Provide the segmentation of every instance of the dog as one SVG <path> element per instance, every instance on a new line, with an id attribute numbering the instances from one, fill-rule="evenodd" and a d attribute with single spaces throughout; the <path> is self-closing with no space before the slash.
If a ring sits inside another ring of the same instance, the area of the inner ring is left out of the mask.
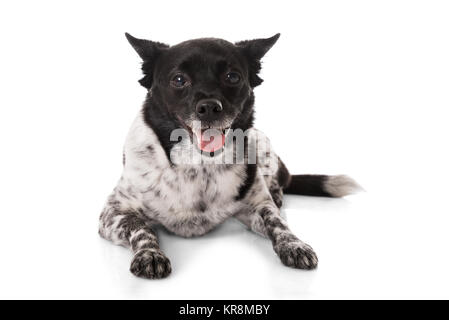
<path id="1" fill-rule="evenodd" d="M 201 236 L 233 216 L 251 230 L 269 239 L 283 264 L 290 267 L 309 270 L 317 268 L 318 258 L 312 248 L 293 234 L 280 213 L 283 194 L 290 194 L 332 197 L 342 197 L 359 190 L 358 184 L 348 176 L 304 175 L 291 175 L 282 161 L 273 151 L 265 135 L 254 128 L 254 89 L 264 81 L 259 76 L 261 60 L 279 38 L 280 34 L 267 38 L 232 43 L 221 39 L 205 38 L 186 41 L 173 46 L 158 42 L 136 38 L 126 33 L 127 39 L 143 61 L 142 68 L 144 76 L 139 82 L 147 91 L 145 102 L 133 123 L 126 140 L 123 155 L 123 173 L 117 185 L 107 201 L 100 217 L 99 233 L 103 238 L 131 249 L 134 255 L 129 270 L 136 276 L 152 279 L 164 278 L 171 273 L 171 263 L 159 246 L 156 230 L 160 226 L 181 237 Z"/>

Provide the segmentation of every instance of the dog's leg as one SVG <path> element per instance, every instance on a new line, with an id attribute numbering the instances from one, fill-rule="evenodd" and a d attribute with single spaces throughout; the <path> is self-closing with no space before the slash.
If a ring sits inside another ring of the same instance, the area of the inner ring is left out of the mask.
<path id="1" fill-rule="evenodd" d="M 260 216 L 267 236 L 272 242 L 274 250 L 280 258 L 283 263 L 288 266 L 303 269 L 314 269 L 317 265 L 318 259 L 315 253 L 311 247 L 299 239 L 290 231 L 286 222 L 279 214 L 279 209 L 271 205 L 265 204 L 258 209 L 256 214 Z"/>
<path id="2" fill-rule="evenodd" d="M 269 188 L 270 194 L 274 202 L 278 208 L 282 208 L 281 207 L 283 203 L 283 191 L 282 189 L 277 182 L 273 182 L 270 186 Z"/>
<path id="3" fill-rule="evenodd" d="M 245 224 L 252 230 L 267 237 L 271 240 L 274 250 L 284 264 L 288 266 L 303 269 L 312 269 L 316 268 L 318 262 L 318 258 L 311 247 L 296 237 L 289 229 L 286 221 L 281 217 L 279 209 L 271 197 L 270 192 L 266 186 L 262 177 L 258 175 L 250 191 L 244 201 L 247 206 L 248 210 L 235 216 L 239 220 Z"/>
<path id="4" fill-rule="evenodd" d="M 171 265 L 169 260 L 160 249 L 156 233 L 152 228 L 153 222 L 137 210 L 124 210 L 119 203 L 111 196 L 100 217 L 100 227 L 99 232 L 102 237 L 118 245 L 122 245 L 131 249 L 134 253 L 134 257 L 131 264 L 130 271 L 137 276 L 152 279 L 164 278 L 170 274 L 171 270 Z"/>

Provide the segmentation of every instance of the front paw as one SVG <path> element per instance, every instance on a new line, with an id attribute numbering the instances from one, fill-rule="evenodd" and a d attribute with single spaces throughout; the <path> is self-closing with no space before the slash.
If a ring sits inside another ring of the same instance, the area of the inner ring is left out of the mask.
<path id="1" fill-rule="evenodd" d="M 284 265 L 291 267 L 302 269 L 310 270 L 316 268 L 318 263 L 318 259 L 316 254 L 310 246 L 300 241 L 293 241 L 291 242 L 284 242 L 277 244 L 274 248 L 280 259 Z"/>
<path id="2" fill-rule="evenodd" d="M 162 251 L 154 249 L 145 249 L 137 252 L 134 257 L 131 263 L 130 271 L 136 276 L 151 279 L 159 279 L 167 277 L 171 272 L 171 265 L 169 260 Z"/>

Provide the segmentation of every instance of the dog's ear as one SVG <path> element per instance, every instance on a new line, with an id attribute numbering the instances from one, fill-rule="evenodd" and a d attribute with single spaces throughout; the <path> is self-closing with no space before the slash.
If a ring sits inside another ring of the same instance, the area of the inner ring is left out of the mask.
<path id="1" fill-rule="evenodd" d="M 157 60 L 161 52 L 169 47 L 168 45 L 161 43 L 148 40 L 140 39 L 134 37 L 127 33 L 125 33 L 126 38 L 142 59 L 143 60 L 142 69 L 144 76 L 140 81 L 139 79 L 140 84 L 146 88 L 150 89 L 152 85 L 154 68 Z"/>
<path id="2" fill-rule="evenodd" d="M 249 40 L 237 42 L 235 45 L 240 49 L 243 54 L 247 59 L 249 64 L 249 75 L 250 85 L 253 87 L 260 85 L 263 81 L 258 75 L 262 66 L 260 62 L 263 57 L 276 42 L 280 38 L 280 33 L 279 33 L 269 38 Z"/>

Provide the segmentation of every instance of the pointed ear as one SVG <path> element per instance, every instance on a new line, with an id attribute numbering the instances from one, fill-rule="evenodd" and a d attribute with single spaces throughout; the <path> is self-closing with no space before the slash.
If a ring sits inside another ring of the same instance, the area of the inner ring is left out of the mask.
<path id="1" fill-rule="evenodd" d="M 128 33 L 125 33 L 126 38 L 139 55 L 144 61 L 150 59 L 159 54 L 157 53 L 164 49 L 169 48 L 169 46 L 165 44 L 148 40 L 143 39 L 139 39 L 134 37 Z"/>
<path id="2" fill-rule="evenodd" d="M 253 87 L 260 85 L 263 81 L 258 75 L 260 71 L 261 67 L 260 61 L 263 57 L 271 48 L 277 41 L 280 37 L 280 33 L 279 33 L 269 38 L 249 40 L 237 42 L 235 45 L 240 49 L 243 54 L 248 60 L 249 64 L 250 80 L 250 85 Z"/>
<path id="3" fill-rule="evenodd" d="M 258 39 L 242 41 L 236 43 L 236 46 L 241 47 L 244 52 L 249 56 L 254 59 L 260 60 L 278 40 L 281 34 L 279 33 L 269 38 L 263 39 Z"/>
<path id="4" fill-rule="evenodd" d="M 154 67 L 159 56 L 161 52 L 165 49 L 169 48 L 169 46 L 165 44 L 148 40 L 136 38 L 127 33 L 124 34 L 131 45 L 143 60 L 142 69 L 145 76 L 139 81 L 141 85 L 150 90 L 152 84 Z"/>

